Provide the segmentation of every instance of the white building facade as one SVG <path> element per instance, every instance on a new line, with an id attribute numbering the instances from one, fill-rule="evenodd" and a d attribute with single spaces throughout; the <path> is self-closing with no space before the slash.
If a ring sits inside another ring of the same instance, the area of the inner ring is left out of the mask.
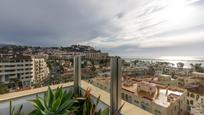
<path id="1" fill-rule="evenodd" d="M 50 73 L 49 69 L 47 65 L 46 59 L 42 57 L 33 57 L 33 76 L 34 76 L 32 80 L 36 83 L 41 81 L 49 77 L 49 73 Z"/>
<path id="2" fill-rule="evenodd" d="M 30 56 L 16 55 L 8 55 L 10 54 L 5 55 L 1 54 L 0 57 L 0 82 L 2 82 L 6 84 L 10 84 L 11 86 L 16 87 L 13 85 L 19 84 L 16 86 L 20 86 L 25 87 L 30 86 L 30 82 L 32 77 L 33 77 L 33 67 L 32 58 Z"/>

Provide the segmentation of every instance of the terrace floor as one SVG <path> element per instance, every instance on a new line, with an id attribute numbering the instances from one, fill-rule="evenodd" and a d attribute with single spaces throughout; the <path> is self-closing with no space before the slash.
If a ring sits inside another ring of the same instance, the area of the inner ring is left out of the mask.
<path id="1" fill-rule="evenodd" d="M 31 89 L 17 92 L 16 92 L 0 95 L 0 103 L 3 102 L 5 102 L 9 100 L 14 99 L 20 98 L 28 96 L 33 95 L 47 91 L 47 87 L 42 87 L 40 88 Z M 85 90 L 88 88 L 91 88 L 91 93 L 94 97 L 98 97 L 100 94 L 100 100 L 105 103 L 105 104 L 110 106 L 110 94 L 107 92 L 86 82 L 87 81 L 81 81 L 81 88 Z M 121 111 L 123 115 L 136 115 L 134 114 L 141 115 L 152 115 L 152 114 L 138 107 L 127 102 L 122 100 L 122 103 L 125 103 Z M 73 82 L 68 82 L 68 83 L 53 85 L 52 84 L 51 89 L 55 89 L 60 86 L 64 87 L 62 88 L 73 86 Z"/>

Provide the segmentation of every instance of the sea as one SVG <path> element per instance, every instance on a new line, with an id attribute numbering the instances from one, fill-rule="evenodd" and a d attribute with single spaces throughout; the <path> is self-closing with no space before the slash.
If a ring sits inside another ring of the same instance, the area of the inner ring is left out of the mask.
<path id="1" fill-rule="evenodd" d="M 160 57 L 150 57 L 152 58 L 146 57 L 144 57 L 140 58 L 142 57 L 132 58 L 123 58 L 127 61 L 131 61 L 136 60 L 146 61 L 151 63 L 160 62 L 168 62 L 173 64 L 173 67 L 177 67 L 177 63 L 181 62 L 184 63 L 184 68 L 191 68 L 191 64 L 201 64 L 202 67 L 204 67 L 204 57 L 198 57 L 194 56 L 196 57 L 190 56 L 162 56 Z"/>

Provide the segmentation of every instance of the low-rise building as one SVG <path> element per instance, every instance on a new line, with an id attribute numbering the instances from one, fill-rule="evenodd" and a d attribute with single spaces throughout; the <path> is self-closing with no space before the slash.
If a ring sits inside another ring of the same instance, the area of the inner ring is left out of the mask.
<path id="1" fill-rule="evenodd" d="M 180 69 L 182 68 L 172 67 L 167 67 L 165 68 L 164 68 L 163 72 L 166 74 L 172 75 L 172 74 L 186 77 L 189 76 L 193 75 L 192 74 L 192 71 L 194 71 L 190 68 L 184 68 Z"/>
<path id="2" fill-rule="evenodd" d="M 156 75 L 152 81 L 153 82 L 157 84 L 168 86 L 177 86 L 178 84 L 178 83 L 177 79 L 172 78 L 171 75 L 161 74 L 157 75 Z"/>
<path id="3" fill-rule="evenodd" d="M 203 85 L 204 85 L 204 73 L 193 72 L 191 76 L 188 77 L 180 76 L 177 77 L 178 85 L 180 87 L 184 87 L 189 84 L 195 83 L 199 83 Z"/>
<path id="4" fill-rule="evenodd" d="M 123 77 L 122 82 L 122 89 L 121 94 L 122 92 L 122 99 L 139 107 L 156 115 L 184 115 L 186 112 L 186 99 L 187 91 L 185 90 L 174 87 L 168 86 L 159 85 L 152 83 L 140 80 L 138 80 L 134 78 Z M 110 77 L 106 77 L 102 78 L 101 77 L 97 77 L 90 80 L 90 83 L 98 87 L 107 91 L 110 91 L 110 81 L 111 81 Z"/>
<path id="5" fill-rule="evenodd" d="M 131 76 L 134 77 L 138 77 L 147 75 L 148 71 L 148 68 L 146 67 L 125 67 L 127 68 L 123 68 L 123 70 L 122 74 L 125 75 Z"/>
<path id="6" fill-rule="evenodd" d="M 204 73 L 196 72 L 192 72 L 192 76 L 197 77 L 204 78 Z"/>

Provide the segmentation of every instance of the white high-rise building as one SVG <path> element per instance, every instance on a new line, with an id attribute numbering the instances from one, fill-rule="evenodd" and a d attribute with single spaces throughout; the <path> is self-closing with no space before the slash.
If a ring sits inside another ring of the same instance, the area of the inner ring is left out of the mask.
<path id="1" fill-rule="evenodd" d="M 47 66 L 46 59 L 42 57 L 27 56 L 16 54 L 0 54 L 0 82 L 2 82 L 6 84 L 11 88 L 23 87 L 27 87 L 31 85 L 31 81 L 33 81 L 36 83 L 41 81 L 45 79 L 49 76 L 49 69 Z"/>
<path id="2" fill-rule="evenodd" d="M 29 56 L 25 56 L 17 54 L 0 54 L 0 82 L 3 82 L 7 84 L 10 88 L 15 87 L 23 87 L 30 86 L 30 82 L 32 77 L 33 77 L 33 69 L 32 58 Z"/>

